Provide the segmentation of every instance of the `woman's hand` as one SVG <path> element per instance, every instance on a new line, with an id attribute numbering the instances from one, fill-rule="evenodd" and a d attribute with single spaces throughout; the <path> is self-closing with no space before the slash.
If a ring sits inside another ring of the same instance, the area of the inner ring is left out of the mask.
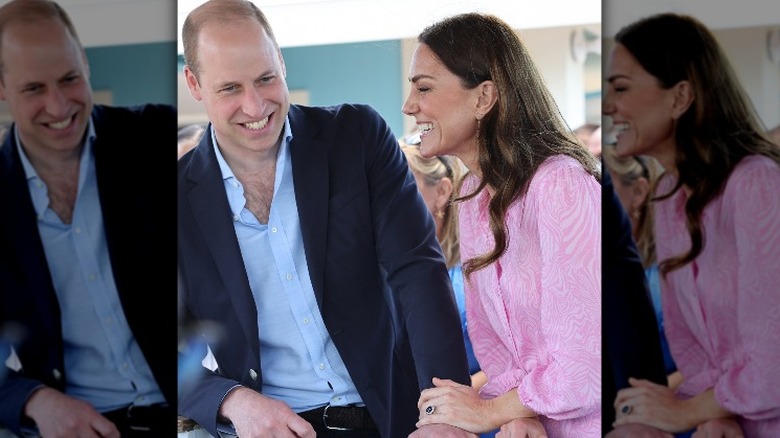
<path id="1" fill-rule="evenodd" d="M 645 380 L 629 378 L 630 388 L 621 389 L 618 393 L 614 405 L 616 412 L 616 420 L 612 426 L 617 427 L 630 424 L 643 424 L 672 433 L 685 431 L 692 428 L 697 424 L 689 418 L 686 402 L 677 398 L 670 388 Z"/>
<path id="2" fill-rule="evenodd" d="M 492 424 L 490 417 L 489 401 L 481 398 L 476 389 L 450 380 L 433 378 L 434 387 L 422 391 L 418 404 L 420 415 L 417 427 L 432 424 L 448 424 L 475 433 L 490 431 L 498 427 L 500 423 Z"/>

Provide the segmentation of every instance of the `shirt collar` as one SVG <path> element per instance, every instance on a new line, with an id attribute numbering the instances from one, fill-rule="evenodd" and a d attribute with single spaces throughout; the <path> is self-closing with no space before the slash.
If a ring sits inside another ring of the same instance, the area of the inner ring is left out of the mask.
<path id="1" fill-rule="evenodd" d="M 27 180 L 32 181 L 39 178 L 37 172 L 27 157 L 22 145 L 16 125 L 13 125 L 13 133 L 18 151 Z M 96 137 L 93 121 L 91 115 L 88 124 L 87 135 L 82 145 L 80 169 L 84 169 L 85 160 L 92 155 L 92 144 Z"/>
<path id="2" fill-rule="evenodd" d="M 218 146 L 213 124 L 211 124 L 210 134 L 221 173 L 224 181 L 227 181 L 235 178 L 235 175 L 228 165 Z M 277 154 L 277 157 L 283 157 L 287 155 L 289 146 L 289 143 L 293 137 L 288 115 L 285 120 L 280 148 Z"/>

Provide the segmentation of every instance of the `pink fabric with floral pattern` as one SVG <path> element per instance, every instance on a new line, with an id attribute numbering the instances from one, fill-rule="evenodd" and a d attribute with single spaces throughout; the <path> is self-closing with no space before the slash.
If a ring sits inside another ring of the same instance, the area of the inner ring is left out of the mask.
<path id="1" fill-rule="evenodd" d="M 468 328 L 476 356 L 490 381 L 480 392 L 484 398 L 493 398 L 517 388 L 521 403 L 539 414 L 549 437 L 600 437 L 601 431 L 601 186 L 576 160 L 566 156 L 554 156 L 544 162 L 533 177 L 527 194 L 510 206 L 506 219 L 509 241 L 507 251 L 497 262 L 472 274 L 465 287 Z M 487 205 L 490 195 L 484 190 L 478 196 L 462 204 L 459 211 L 462 261 L 487 253 L 493 246 L 493 238 L 489 228 Z M 470 193 L 480 183 L 473 175 L 464 182 L 462 194 Z"/>
<path id="2" fill-rule="evenodd" d="M 714 388 L 716 400 L 726 409 L 741 416 L 741 425 L 746 437 L 780 437 L 780 298 L 780 167 L 768 157 L 751 156 L 744 159 L 736 166 L 726 185 L 724 193 L 706 206 L 703 213 L 704 249 L 692 263 L 670 273 L 662 283 L 662 309 L 664 313 L 665 330 L 672 355 L 685 380 L 678 390 L 679 395 L 686 398 Z M 659 261 L 684 253 L 690 248 L 690 238 L 686 229 L 683 206 L 687 195 L 679 189 L 671 198 L 658 202 L 656 209 L 657 252 Z M 667 194 L 675 183 L 675 178 L 668 174 L 660 182 L 657 194 Z"/>

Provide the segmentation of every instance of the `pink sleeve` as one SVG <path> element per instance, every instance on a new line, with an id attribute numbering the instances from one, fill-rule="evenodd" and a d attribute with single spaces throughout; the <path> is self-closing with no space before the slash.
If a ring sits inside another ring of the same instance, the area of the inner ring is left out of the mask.
<path id="1" fill-rule="evenodd" d="M 679 370 L 685 379 L 676 392 L 684 398 L 688 398 L 703 392 L 712 387 L 713 383 L 717 376 L 715 371 L 709 365 L 709 356 L 695 335 L 685 323 L 685 317 L 680 308 L 676 293 L 662 293 L 662 309 L 665 335 L 668 340 L 670 351 Z M 664 278 L 661 274 L 662 290 L 668 289 Z M 673 271 L 668 275 L 674 275 Z"/>
<path id="2" fill-rule="evenodd" d="M 578 166 L 551 166 L 546 172 L 539 172 L 529 188 L 527 208 L 537 208 L 536 224 L 538 229 L 542 268 L 540 279 L 541 297 L 540 306 L 542 334 L 547 356 L 519 382 L 518 393 L 522 403 L 539 414 L 558 420 L 579 417 L 597 412 L 601 406 L 601 186 Z"/>
<path id="3" fill-rule="evenodd" d="M 741 172 L 735 171 L 726 189 L 724 205 L 734 213 L 734 225 L 738 255 L 738 296 L 737 311 L 739 336 L 745 353 L 741 360 L 720 364 L 724 371 L 715 385 L 715 397 L 724 408 L 749 419 L 756 420 L 780 417 L 780 390 L 777 386 L 780 381 L 780 169 L 777 164 L 767 159 L 755 159 Z"/>

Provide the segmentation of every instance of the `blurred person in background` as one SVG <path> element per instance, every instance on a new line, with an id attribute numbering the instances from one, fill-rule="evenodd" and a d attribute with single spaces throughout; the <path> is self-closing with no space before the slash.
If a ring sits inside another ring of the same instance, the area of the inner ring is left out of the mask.
<path id="1" fill-rule="evenodd" d="M 177 158 L 179 158 L 192 149 L 199 143 L 205 130 L 206 126 L 202 124 L 189 124 L 178 129 L 178 153 Z"/>

